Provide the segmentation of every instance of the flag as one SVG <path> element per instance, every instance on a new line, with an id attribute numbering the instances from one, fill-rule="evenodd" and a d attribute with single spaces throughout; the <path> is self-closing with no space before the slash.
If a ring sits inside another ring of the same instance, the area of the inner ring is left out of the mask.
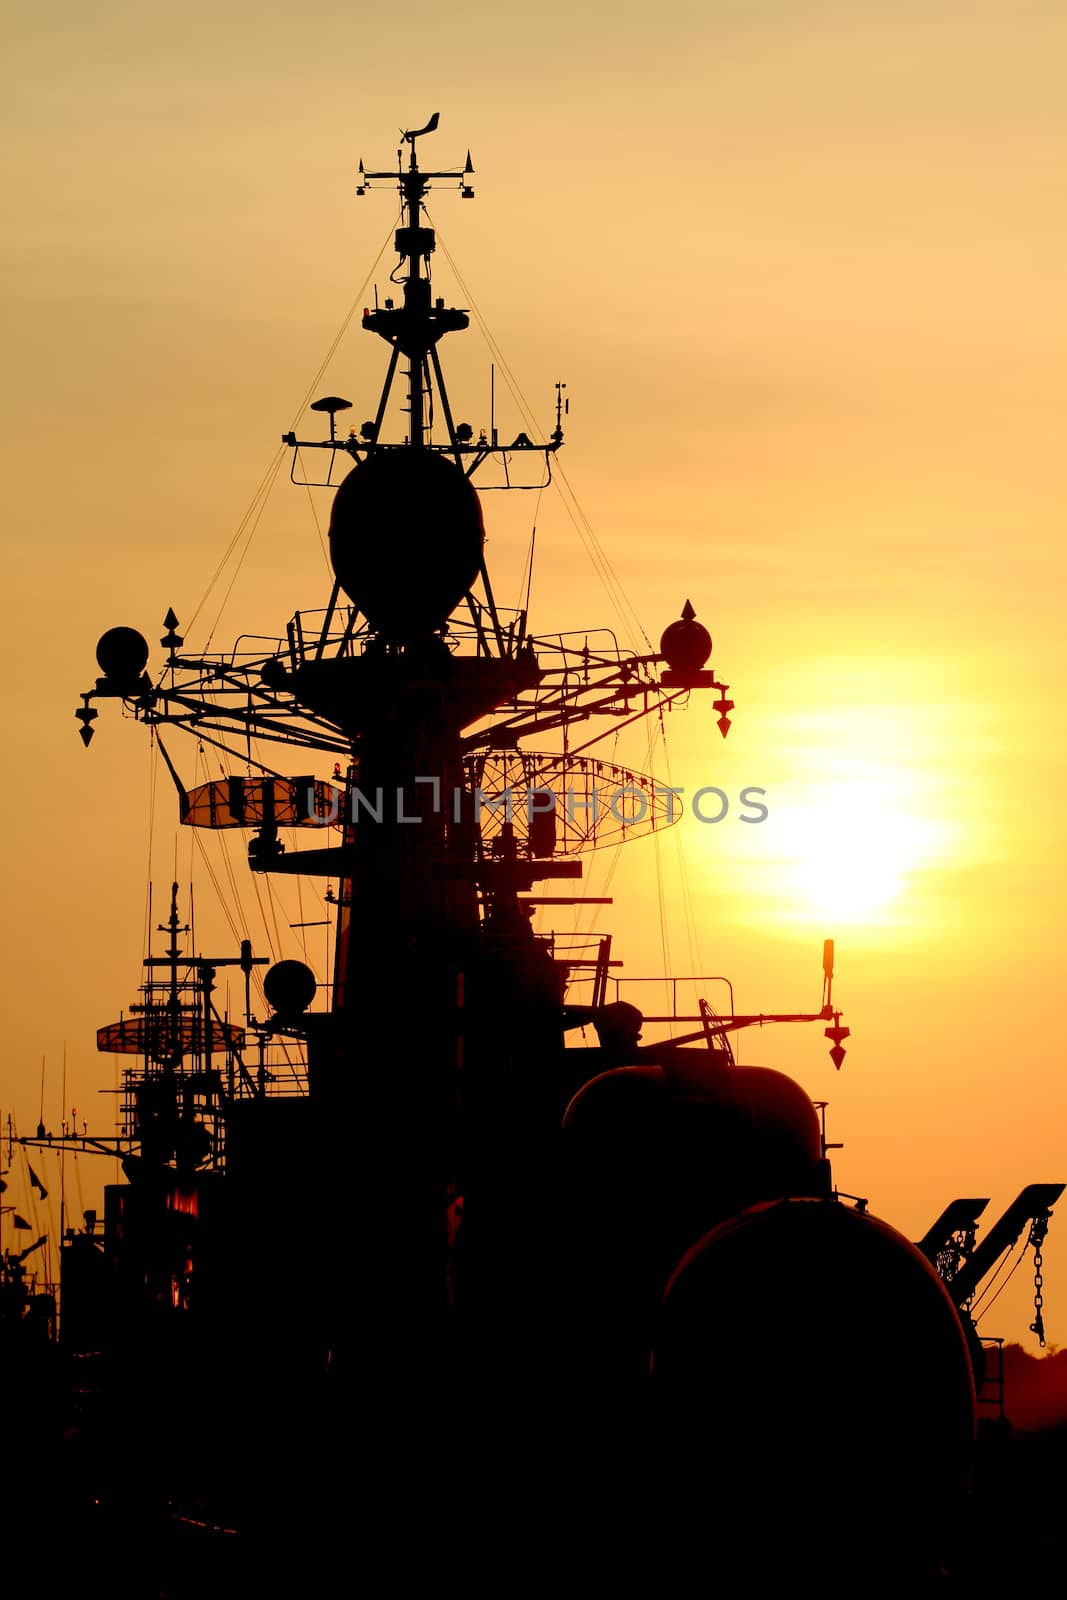
<path id="1" fill-rule="evenodd" d="M 31 1224 L 15 1212 L 14 1219 L 14 1227 L 19 1230 L 31 1231 Z"/>
<path id="2" fill-rule="evenodd" d="M 38 1190 L 42 1201 L 46 1200 L 48 1193 L 39 1177 L 36 1174 L 32 1166 L 28 1165 L 29 1180 L 32 1187 Z"/>

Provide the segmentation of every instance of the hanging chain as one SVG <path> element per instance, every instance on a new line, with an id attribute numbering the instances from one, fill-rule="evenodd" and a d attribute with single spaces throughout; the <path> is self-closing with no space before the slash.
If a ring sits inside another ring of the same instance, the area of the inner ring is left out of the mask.
<path id="1" fill-rule="evenodd" d="M 1050 1214 L 1046 1211 L 1035 1216 L 1032 1222 L 1028 1243 L 1034 1247 L 1034 1301 L 1035 1317 L 1029 1329 L 1037 1335 L 1041 1348 L 1045 1348 L 1045 1332 L 1043 1318 L 1043 1260 L 1041 1247 L 1047 1234 Z"/>

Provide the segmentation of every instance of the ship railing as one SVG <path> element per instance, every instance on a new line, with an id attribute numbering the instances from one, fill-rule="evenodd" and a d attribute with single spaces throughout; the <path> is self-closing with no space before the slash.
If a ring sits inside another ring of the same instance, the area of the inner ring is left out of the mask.
<path id="1" fill-rule="evenodd" d="M 709 986 L 716 984 L 725 986 L 729 994 L 729 1016 L 735 1012 L 732 983 L 720 975 L 660 976 L 642 976 L 608 977 L 610 998 L 616 1001 L 626 1000 L 642 1009 L 646 1022 L 680 1022 L 700 1024 L 702 1020 L 700 1001 L 705 999 Z M 663 1012 L 655 1015 L 649 1008 L 656 1003 L 658 988 L 663 1000 Z M 687 1005 L 688 998 L 687 989 L 692 993 L 692 1003 Z"/>
<path id="2" fill-rule="evenodd" d="M 241 635 L 227 650 L 204 650 L 194 655 L 179 650 L 167 664 L 167 668 L 180 668 L 186 671 L 201 667 L 207 679 L 214 675 L 224 679 L 228 672 L 240 673 L 249 671 L 284 652 L 287 642 L 275 635 Z"/>
<path id="3" fill-rule="evenodd" d="M 311 662 L 327 658 L 359 655 L 379 643 L 365 621 L 359 622 L 359 613 L 351 606 L 339 606 L 335 603 L 332 607 L 295 613 L 287 627 L 285 641 L 279 640 L 273 653 L 285 658 L 290 670 L 297 670 Z M 466 601 L 467 616 L 461 610 L 449 622 L 443 638 L 454 654 L 472 646 L 478 655 L 510 659 L 526 644 L 526 611 L 516 608 L 490 608 L 473 595 L 468 595 Z"/>
<path id="4" fill-rule="evenodd" d="M 559 966 L 576 975 L 569 982 L 576 984 L 593 981 L 581 976 L 582 971 L 589 963 L 601 959 L 604 937 L 596 934 L 566 933 L 551 931 L 536 936 Z"/>
<path id="5" fill-rule="evenodd" d="M 292 1041 L 265 1042 L 262 1050 L 252 1043 L 243 1052 L 243 1069 L 235 1077 L 233 1087 L 234 1097 L 244 1099 L 260 1096 L 271 1099 L 305 1097 L 308 1091 L 308 1065 L 305 1051 Z"/>
<path id="6" fill-rule="evenodd" d="M 634 659 L 632 653 L 622 648 L 615 633 L 608 627 L 531 636 L 526 632 L 527 612 L 520 608 L 490 608 L 471 594 L 466 601 L 469 617 L 458 611 L 449 621 L 443 638 L 454 654 L 472 646 L 476 654 L 512 660 L 523 649 L 533 650 L 542 673 L 555 676 L 594 673 L 605 668 L 613 670 Z M 296 612 L 287 626 L 285 639 L 270 640 L 248 634 L 237 641 L 232 651 L 213 659 L 230 666 L 283 656 L 292 671 L 324 657 L 360 654 L 377 643 L 365 622 L 357 626 L 358 613 L 350 606 Z"/>
<path id="7" fill-rule="evenodd" d="M 653 660 L 622 648 L 612 629 L 578 630 L 533 636 L 526 632 L 527 612 L 517 608 L 490 609 L 472 595 L 467 602 L 469 617 L 459 612 L 450 620 L 444 638 L 453 653 L 468 652 L 500 659 L 515 659 L 521 651 L 533 651 L 543 679 L 573 681 L 577 677 L 592 680 L 599 673 L 614 672 L 624 665 Z M 353 606 L 336 607 L 297 611 L 286 626 L 286 636 L 243 634 L 227 650 L 175 651 L 167 663 L 165 671 L 198 674 L 204 688 L 224 692 L 229 681 L 257 673 L 269 662 L 281 660 L 290 672 L 322 659 L 360 655 L 378 643 Z"/>
<path id="8" fill-rule="evenodd" d="M 705 1017 L 700 1006 L 712 984 L 725 985 L 730 995 L 729 1016 L 734 1013 L 733 990 L 729 980 L 718 975 L 671 976 L 617 976 L 611 973 L 601 976 L 601 968 L 621 964 L 606 960 L 600 939 L 577 936 L 549 935 L 550 951 L 557 963 L 566 970 L 568 1000 L 593 1004 L 626 1001 L 640 1008 L 646 1022 L 701 1024 Z M 594 998 L 598 985 L 604 986 L 603 998 L 598 1001 Z"/>
<path id="9" fill-rule="evenodd" d="M 623 664 L 634 660 L 633 653 L 621 647 L 615 634 L 611 629 L 605 627 L 597 629 L 541 634 L 531 638 L 530 643 L 537 655 L 538 663 L 544 673 L 569 676 L 575 673 L 593 673 L 602 668 L 615 670 Z"/>
<path id="10" fill-rule="evenodd" d="M 220 1154 L 224 1144 L 224 1104 L 227 1099 L 271 1098 L 303 1098 L 308 1093 L 308 1067 L 305 1053 L 283 1046 L 267 1046 L 262 1055 L 254 1049 L 246 1049 L 244 1061 L 220 1057 L 218 1066 L 211 1070 L 214 1086 L 210 1095 L 197 1094 L 196 1116 L 209 1133 L 213 1154 Z M 146 1080 L 143 1066 L 122 1072 L 120 1087 L 119 1126 L 122 1139 L 132 1144 L 137 1142 L 139 1131 L 138 1092 Z M 185 1080 L 190 1083 L 203 1073 L 190 1071 L 176 1075 L 179 1089 Z"/>

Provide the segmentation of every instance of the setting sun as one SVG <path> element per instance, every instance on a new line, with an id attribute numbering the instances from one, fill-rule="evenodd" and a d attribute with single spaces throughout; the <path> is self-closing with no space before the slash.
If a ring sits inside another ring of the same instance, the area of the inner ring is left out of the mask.
<path id="1" fill-rule="evenodd" d="M 919 873 L 930 866 L 944 840 L 944 826 L 907 812 L 900 773 L 888 768 L 867 778 L 842 784 L 810 785 L 783 816 L 778 839 L 782 872 L 780 887 L 786 916 L 839 927 L 877 920 L 883 924 L 907 913 L 907 899 Z"/>
<path id="2" fill-rule="evenodd" d="M 789 706 L 786 715 L 770 712 L 758 771 L 768 810 L 766 822 L 734 833 L 738 843 L 715 866 L 749 897 L 753 915 L 799 930 L 853 929 L 874 936 L 927 936 L 953 916 L 957 876 L 977 869 L 988 856 L 995 829 L 995 774 L 999 746 L 960 680 L 958 687 L 946 665 L 934 659 L 907 667 L 877 658 L 844 666 L 837 657 L 813 662 L 801 690 L 804 703 Z M 931 696 L 930 683 L 940 684 L 940 697 Z"/>

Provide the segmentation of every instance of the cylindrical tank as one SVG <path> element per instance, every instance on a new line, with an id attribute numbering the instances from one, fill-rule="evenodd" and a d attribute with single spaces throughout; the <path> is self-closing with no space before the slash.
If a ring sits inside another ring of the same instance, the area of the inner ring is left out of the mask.
<path id="1" fill-rule="evenodd" d="M 661 1485 L 693 1550 L 705 1549 L 709 1513 L 735 1544 L 774 1537 L 755 1551 L 754 1575 L 827 1576 L 855 1582 L 855 1593 L 871 1593 L 888 1576 L 901 1583 L 937 1574 L 966 1496 L 975 1423 L 975 1398 L 967 1347 L 959 1317 L 935 1271 L 912 1244 L 886 1223 L 834 1200 L 789 1198 L 756 1206 L 710 1230 L 683 1258 L 666 1287 L 653 1341 L 652 1374 Z"/>
<path id="2" fill-rule="evenodd" d="M 645 1059 L 638 1065 L 610 1069 L 589 1080 L 571 1100 L 564 1118 L 565 1162 L 588 1207 L 620 1218 L 632 1212 L 657 1234 L 661 1270 L 656 1295 L 683 1251 L 713 1225 L 756 1201 L 788 1195 L 817 1195 L 825 1188 L 818 1120 L 809 1097 L 797 1083 L 781 1072 L 759 1066 L 729 1067 L 702 1049 L 665 1049 L 660 1060 Z"/>
<path id="3" fill-rule="evenodd" d="M 646 1383 L 654 1322 L 664 1286 L 685 1250 L 712 1227 L 756 1201 L 791 1194 L 816 1195 L 826 1188 L 817 1117 L 805 1091 L 785 1075 L 767 1068 L 726 1066 L 707 1049 L 665 1051 L 664 1059 L 611 1069 L 591 1079 L 573 1098 L 564 1117 L 561 1175 L 566 1226 L 560 1254 L 572 1311 L 572 1345 L 576 1384 L 608 1410 L 622 1402 L 619 1397 Z"/>
<path id="4" fill-rule="evenodd" d="M 622 1540 L 638 1525 L 657 1582 L 685 1588 L 695 1572 L 760 1593 L 829 1579 L 837 1592 L 876 1593 L 883 1578 L 908 1593 L 936 1574 L 966 1493 L 974 1428 L 974 1386 L 961 1320 L 934 1270 L 911 1243 L 887 1224 L 830 1197 L 815 1110 L 799 1084 L 768 1068 L 726 1066 L 709 1051 L 654 1047 L 635 1066 L 610 1069 L 587 1082 L 567 1107 L 563 1142 L 566 1224 L 562 1254 L 568 1279 L 568 1414 L 596 1483 L 597 1512 Z"/>
<path id="5" fill-rule="evenodd" d="M 484 537 L 480 503 L 476 491 L 458 466 L 430 449 L 392 449 L 375 453 L 345 477 L 335 496 L 330 525 L 330 556 L 341 586 L 375 631 L 401 643 L 438 629 L 474 583 L 479 571 Z"/>

